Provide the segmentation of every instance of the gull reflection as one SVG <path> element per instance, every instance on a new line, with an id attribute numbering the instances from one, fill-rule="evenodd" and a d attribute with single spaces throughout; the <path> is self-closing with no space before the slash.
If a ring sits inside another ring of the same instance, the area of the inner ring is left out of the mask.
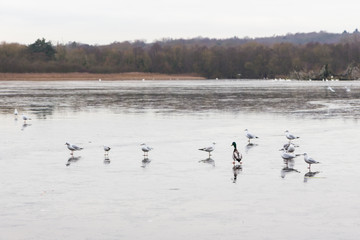
<path id="1" fill-rule="evenodd" d="M 245 151 L 247 154 L 249 150 L 257 146 L 258 146 L 258 144 L 250 143 L 248 143 L 245 147 Z"/>
<path id="2" fill-rule="evenodd" d="M 284 167 L 290 168 L 294 168 L 295 164 L 295 161 L 293 159 L 287 160 L 284 159 L 284 162 L 286 166 Z"/>
<path id="3" fill-rule="evenodd" d="M 233 183 L 236 183 L 238 174 L 242 171 L 242 165 L 238 164 L 234 164 L 233 169 L 232 167 L 234 177 L 233 179 Z"/>
<path id="4" fill-rule="evenodd" d="M 307 179 L 314 178 L 316 177 L 314 176 L 320 173 L 319 171 L 313 172 L 312 172 L 309 170 L 310 171 L 305 174 L 304 175 L 304 182 L 306 182 L 309 180 Z"/>
<path id="5" fill-rule="evenodd" d="M 215 161 L 211 158 L 210 157 L 203 160 L 201 160 L 200 159 L 199 164 L 200 162 L 212 165 L 214 168 L 215 166 Z"/>
<path id="6" fill-rule="evenodd" d="M 296 169 L 294 169 L 295 161 L 291 159 L 292 160 L 284 160 L 285 165 L 286 163 L 285 167 L 282 168 L 281 173 L 281 177 L 284 178 L 287 174 L 295 172 L 299 173 L 301 172 Z"/>
<path id="7" fill-rule="evenodd" d="M 110 159 L 108 155 L 106 153 L 104 157 L 104 162 L 102 162 L 106 165 L 110 164 Z"/>
<path id="8" fill-rule="evenodd" d="M 32 125 L 33 124 L 30 124 L 24 123 L 22 126 L 21 131 L 22 129 L 22 131 L 26 129 L 24 128 L 26 128 Z"/>
<path id="9" fill-rule="evenodd" d="M 81 156 L 76 157 L 72 156 L 68 159 L 68 160 L 66 164 L 66 166 L 70 166 L 70 164 L 77 162 L 79 159 L 80 161 Z"/>
<path id="10" fill-rule="evenodd" d="M 144 168 L 147 167 L 148 163 L 149 165 L 151 161 L 148 157 L 144 157 L 144 159 L 142 161 L 142 166 L 140 166 Z"/>
<path id="11" fill-rule="evenodd" d="M 292 168 L 285 166 L 287 167 L 284 167 L 281 171 L 281 177 L 284 178 L 285 178 L 286 175 L 290 173 L 295 172 L 299 173 L 301 172 L 297 170 L 293 168 Z"/>

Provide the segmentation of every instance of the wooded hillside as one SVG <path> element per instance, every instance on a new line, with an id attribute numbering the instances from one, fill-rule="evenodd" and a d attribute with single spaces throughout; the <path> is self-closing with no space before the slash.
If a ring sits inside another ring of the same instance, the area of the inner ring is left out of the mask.
<path id="1" fill-rule="evenodd" d="M 74 72 L 107 73 L 142 72 L 168 74 L 192 74 L 209 78 L 268 78 L 321 79 L 333 77 L 343 79 L 360 79 L 360 35 L 357 29 L 354 33 L 328 34 L 323 32 L 317 33 L 286 35 L 288 36 L 254 39 L 240 39 L 236 38 L 219 40 L 219 39 L 198 38 L 185 40 L 181 39 L 168 39 L 148 44 L 142 41 L 126 42 L 117 42 L 107 45 L 92 45 L 77 43 L 59 44 L 55 45 L 44 39 L 39 39 L 29 46 L 16 43 L 7 43 L 3 42 L 0 46 L 0 72 L 5 73 L 65 73 Z"/>

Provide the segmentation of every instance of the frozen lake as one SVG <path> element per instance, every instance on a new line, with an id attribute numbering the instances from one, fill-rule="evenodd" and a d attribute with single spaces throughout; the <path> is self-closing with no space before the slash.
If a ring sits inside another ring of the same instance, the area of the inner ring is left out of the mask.
<path id="1" fill-rule="evenodd" d="M 360 82 L 239 81 L 223 80 L 213 81 L 138 81 L 98 82 L 90 81 L 68 82 L 0 82 L 0 239 L 32 240 L 45 239 L 170 239 L 174 240 L 191 239 L 358 239 L 360 232 L 360 188 L 355 186 L 360 180 L 359 148 Z M 300 146 L 294 151 L 299 154 L 306 152 L 321 164 L 312 165 L 310 174 L 302 155 L 286 166 L 279 150 L 286 143 L 285 130 L 301 137 L 293 142 Z M 242 168 L 234 182 L 232 150 L 231 144 L 234 140 L 243 156 Z M 209 161 L 207 153 L 197 150 L 216 141 L 216 148 Z M 149 159 L 145 162 L 140 146 L 144 142 L 154 148 L 149 154 Z M 71 157 L 66 141 L 85 148 Z M 244 134 L 245 128 L 259 136 L 250 146 Z M 103 145 L 111 146 L 108 158 L 104 156 Z M 25 124 L 21 117 L 22 112 L 33 119 Z M 16 107 L 20 113 L 16 119 L 13 113 Z"/>

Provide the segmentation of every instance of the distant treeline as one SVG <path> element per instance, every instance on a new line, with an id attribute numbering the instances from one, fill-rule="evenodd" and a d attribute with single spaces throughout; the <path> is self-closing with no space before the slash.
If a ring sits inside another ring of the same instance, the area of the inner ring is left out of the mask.
<path id="1" fill-rule="evenodd" d="M 78 72 L 102 73 L 144 72 L 170 74 L 193 74 L 202 76 L 206 78 L 248 78 L 252 79 L 265 78 L 321 79 L 334 77 L 344 79 L 360 79 L 360 35 L 357 29 L 354 33 L 330 34 L 326 33 L 289 35 L 281 37 L 254 39 L 244 39 L 234 38 L 220 40 L 216 39 L 200 38 L 186 40 L 180 39 L 175 40 L 166 39 L 152 43 L 147 43 L 143 41 L 125 42 L 117 42 L 107 45 L 90 45 L 73 42 L 72 43 L 55 45 L 44 39 L 38 39 L 33 44 L 25 45 L 14 43 L 1 43 L 0 48 L 0 72 L 13 73 L 38 73 L 55 72 L 59 73 Z M 323 41 L 310 41 L 317 37 L 323 38 Z M 325 36 L 331 37 L 331 43 L 327 43 Z M 284 41 L 287 39 L 295 39 L 292 41 Z M 300 39 L 308 39 L 300 43 Z"/>

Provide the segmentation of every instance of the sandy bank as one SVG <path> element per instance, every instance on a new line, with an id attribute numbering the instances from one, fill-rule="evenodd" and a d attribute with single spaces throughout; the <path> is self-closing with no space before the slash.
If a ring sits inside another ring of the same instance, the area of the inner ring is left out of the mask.
<path id="1" fill-rule="evenodd" d="M 194 75 L 174 75 L 151 73 L 145 73 L 132 72 L 128 73 L 101 74 L 85 73 L 0 73 L 0 81 L 55 81 L 71 81 L 90 80 L 94 80 L 98 81 L 99 79 L 104 80 L 114 80 L 112 81 L 121 80 L 143 80 L 141 79 L 150 80 L 200 80 L 205 78 Z"/>

